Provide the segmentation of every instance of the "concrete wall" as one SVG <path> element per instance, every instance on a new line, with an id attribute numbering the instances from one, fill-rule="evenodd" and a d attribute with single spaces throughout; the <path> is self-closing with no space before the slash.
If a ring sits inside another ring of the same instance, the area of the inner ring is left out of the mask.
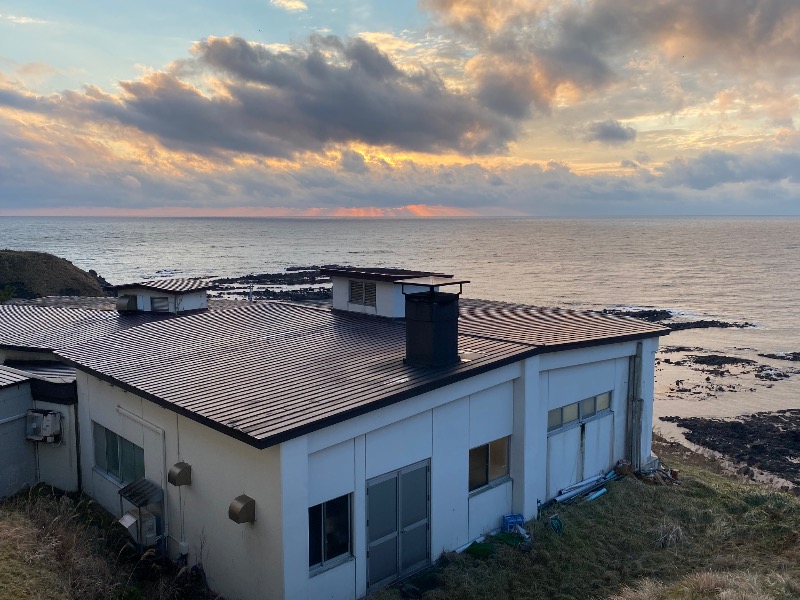
<path id="1" fill-rule="evenodd" d="M 283 596 L 283 569 L 281 449 L 277 447 L 261 451 L 79 371 L 78 379 L 82 474 L 85 491 L 113 514 L 120 516 L 119 491 L 121 484 L 94 467 L 93 436 L 92 422 L 97 422 L 144 449 L 145 477 L 164 488 L 166 508 L 164 522 L 173 556 L 177 556 L 182 541 L 188 544 L 190 564 L 203 563 L 211 587 L 229 598 L 278 598 Z M 236 524 L 228 518 L 228 505 L 240 494 L 247 494 L 256 500 L 256 522 L 249 524 Z M 178 488 L 166 483 L 166 473 L 171 465 L 184 460 L 192 466 L 192 484 Z"/>
<path id="2" fill-rule="evenodd" d="M 62 436 L 59 443 L 51 443 L 37 442 L 37 446 L 39 470 L 39 481 L 66 491 L 78 491 L 78 485 L 77 414 L 77 405 L 65 405 L 41 401 L 33 401 L 33 408 L 57 412 L 61 415 Z"/>
<path id="3" fill-rule="evenodd" d="M 388 282 L 376 281 L 376 307 L 349 303 L 349 281 L 354 280 L 360 280 L 356 277 L 332 277 L 332 307 L 336 309 L 365 314 L 371 314 L 393 318 L 405 318 L 405 298 L 402 292 L 403 286 Z M 406 293 L 423 292 L 429 288 L 419 286 L 405 286 Z"/>
<path id="4" fill-rule="evenodd" d="M 145 312 L 151 312 L 151 298 L 168 298 L 169 308 L 169 312 L 178 313 L 187 311 L 207 308 L 207 293 L 205 290 L 201 291 L 178 294 L 152 290 L 143 288 L 131 288 L 122 291 L 120 295 L 135 295 L 137 299 L 137 310 Z"/>
<path id="5" fill-rule="evenodd" d="M 26 440 L 26 413 L 33 405 L 29 382 L 24 382 L 16 385 L 0 389 L 0 498 L 16 493 L 23 485 L 32 485 L 36 483 L 36 452 L 35 443 Z"/>

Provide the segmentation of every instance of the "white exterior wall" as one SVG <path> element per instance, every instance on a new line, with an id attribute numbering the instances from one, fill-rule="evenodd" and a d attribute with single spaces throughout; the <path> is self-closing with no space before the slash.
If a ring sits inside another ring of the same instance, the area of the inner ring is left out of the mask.
<path id="1" fill-rule="evenodd" d="M 33 408 L 58 412 L 61 416 L 61 423 L 62 429 L 61 442 L 57 443 L 37 442 L 37 447 L 39 467 L 39 481 L 65 491 L 78 491 L 78 460 L 77 456 L 76 415 L 77 405 L 68 405 L 39 401 L 33 401 Z"/>
<path id="2" fill-rule="evenodd" d="M 502 515 L 520 511 L 527 520 L 535 516 L 538 503 L 547 500 L 548 445 L 547 414 L 549 409 L 611 390 L 614 421 L 612 455 L 614 460 L 625 456 L 625 417 L 629 357 L 636 352 L 636 342 L 631 342 L 532 357 L 409 399 L 260 451 L 81 372 L 78 381 L 84 483 L 86 491 L 115 514 L 119 513 L 118 485 L 93 469 L 92 420 L 145 448 L 145 476 L 165 487 L 170 545 L 174 552 L 181 539 L 189 543 L 189 563 L 203 562 L 212 589 L 230 598 L 357 598 L 366 594 L 366 484 L 369 479 L 423 460 L 431 460 L 430 557 L 435 560 L 442 552 L 463 547 L 478 536 L 499 526 Z M 308 507 L 352 493 L 352 559 L 310 577 L 308 565 Z M 468 449 L 511 435 L 510 479 L 473 494 L 468 493 Z M 256 523 L 237 525 L 227 518 L 229 501 L 243 493 L 256 499 Z M 182 459 L 192 465 L 192 484 L 178 489 L 164 482 L 166 469 Z M 652 404 L 652 360 L 657 340 L 644 342 L 643 393 L 646 407 Z M 643 428 L 649 424 L 649 413 L 643 416 Z M 649 437 L 642 443 L 649 453 Z"/>
<path id="3" fill-rule="evenodd" d="M 403 286 L 389 282 L 376 281 L 376 307 L 350 303 L 349 298 L 350 289 L 349 284 L 350 280 L 360 281 L 359 277 L 332 277 L 332 305 L 334 309 L 343 310 L 364 314 L 370 314 L 393 318 L 405 318 L 405 299 L 403 293 Z M 427 291 L 428 287 L 416 286 L 405 286 L 406 293 L 411 293 Z M 434 289 L 438 291 L 438 287 Z"/>
<path id="4" fill-rule="evenodd" d="M 229 598 L 279 598 L 283 596 L 283 568 L 281 448 L 259 450 L 79 371 L 78 378 L 82 473 L 84 490 L 114 515 L 120 516 L 119 483 L 94 468 L 93 420 L 144 449 L 145 476 L 165 489 L 166 524 L 172 556 L 177 556 L 180 540 L 189 544 L 189 564 L 203 563 L 211 587 Z M 256 500 L 256 522 L 249 524 L 236 524 L 228 518 L 228 505 L 240 494 L 247 494 Z M 192 484 L 178 488 L 167 483 L 166 474 L 171 465 L 184 460 L 192 466 Z M 285 473 L 292 472 L 298 465 L 286 465 Z"/>
<path id="5" fill-rule="evenodd" d="M 32 485 L 36 483 L 36 453 L 35 443 L 26 440 L 26 411 L 33 407 L 29 382 L 23 382 L 17 385 L 0 389 L 0 498 L 16 493 L 24 485 Z"/>
<path id="6" fill-rule="evenodd" d="M 120 295 L 135 295 L 137 299 L 137 310 L 145 312 L 151 312 L 151 298 L 168 298 L 169 306 L 169 312 L 174 313 L 179 313 L 194 310 L 208 308 L 206 290 L 178 294 L 141 288 L 129 288 L 120 291 Z"/>

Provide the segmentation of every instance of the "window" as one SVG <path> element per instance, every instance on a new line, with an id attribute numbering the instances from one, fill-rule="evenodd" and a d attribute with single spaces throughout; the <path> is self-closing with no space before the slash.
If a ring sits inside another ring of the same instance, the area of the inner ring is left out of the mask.
<path id="1" fill-rule="evenodd" d="M 115 478 L 124 484 L 130 483 L 144 477 L 144 464 L 143 449 L 115 433 L 96 423 L 93 423 L 95 464 L 98 469 Z"/>
<path id="2" fill-rule="evenodd" d="M 504 437 L 484 445 L 469 450 L 469 492 L 474 491 L 508 475 L 509 471 L 509 437 Z"/>
<path id="3" fill-rule="evenodd" d="M 351 280 L 349 283 L 350 288 L 349 299 L 350 303 L 376 307 L 376 282 L 360 281 Z"/>
<path id="4" fill-rule="evenodd" d="M 548 431 L 552 431 L 575 423 L 584 421 L 610 408 L 610 402 L 611 392 L 605 392 L 605 393 L 595 396 L 552 410 L 548 411 Z"/>
<path id="5" fill-rule="evenodd" d="M 169 301 L 168 297 L 151 297 L 151 312 L 169 312 Z"/>
<path id="6" fill-rule="evenodd" d="M 311 569 L 324 567 L 342 557 L 349 556 L 351 552 L 350 495 L 345 495 L 335 499 L 319 504 L 308 509 L 309 521 L 309 565 Z"/>

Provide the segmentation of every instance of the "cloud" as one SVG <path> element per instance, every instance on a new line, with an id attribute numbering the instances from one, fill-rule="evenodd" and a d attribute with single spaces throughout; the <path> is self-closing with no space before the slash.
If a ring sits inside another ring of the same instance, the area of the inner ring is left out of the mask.
<path id="1" fill-rule="evenodd" d="M 638 63 L 651 58 L 671 65 L 673 71 L 706 71 L 711 79 L 723 76 L 738 78 L 768 74 L 791 81 L 800 66 L 800 3 L 793 0 L 743 0 L 735 2 L 668 0 L 645 2 L 638 0 L 516 0 L 500 3 L 490 0 L 422 0 L 421 4 L 430 11 L 442 26 L 454 32 L 474 48 L 471 70 L 477 97 L 487 106 L 514 118 L 522 118 L 533 111 L 546 114 L 564 98 L 573 100 L 590 97 L 638 73 Z"/>
<path id="2" fill-rule="evenodd" d="M 636 130 L 632 127 L 626 126 L 615 120 L 611 119 L 604 121 L 589 123 L 580 128 L 582 137 L 585 141 L 594 141 L 610 145 L 621 145 L 635 140 L 636 136 Z"/>
<path id="3" fill-rule="evenodd" d="M 356 142 L 418 152 L 475 154 L 502 153 L 518 132 L 508 120 L 479 105 L 467 95 L 449 90 L 435 73 L 423 70 L 404 71 L 372 44 L 358 38 L 345 41 L 333 36 L 313 36 L 307 46 L 296 46 L 290 51 L 277 51 L 235 36 L 226 38 L 209 38 L 193 45 L 193 58 L 179 63 L 169 71 L 156 71 L 131 81 L 120 82 L 122 93 L 115 96 L 89 86 L 83 93 L 69 92 L 39 98 L 8 86 L 0 90 L 0 105 L 59 116 L 67 119 L 121 124 L 156 137 L 165 147 L 206 156 L 242 153 L 273 157 L 289 157 L 304 151 L 323 152 L 329 144 Z M 209 91 L 192 81 L 207 80 L 212 75 L 217 78 Z"/>
<path id="4" fill-rule="evenodd" d="M 270 0 L 270 4 L 279 8 L 285 10 L 289 12 L 298 12 L 307 11 L 308 7 L 307 7 L 306 3 L 301 0 Z"/>
<path id="5" fill-rule="evenodd" d="M 705 190 L 730 184 L 758 182 L 778 183 L 787 182 L 794 184 L 800 183 L 800 152 L 773 152 L 745 155 L 722 151 L 705 152 L 696 158 L 675 158 L 657 169 L 662 175 L 663 184 L 667 187 L 683 186 L 697 190 Z"/>
<path id="6" fill-rule="evenodd" d="M 16 24 L 29 25 L 36 25 L 47 24 L 48 21 L 40 19 L 24 16 L 5 14 L 0 14 L 0 20 L 8 21 Z"/>

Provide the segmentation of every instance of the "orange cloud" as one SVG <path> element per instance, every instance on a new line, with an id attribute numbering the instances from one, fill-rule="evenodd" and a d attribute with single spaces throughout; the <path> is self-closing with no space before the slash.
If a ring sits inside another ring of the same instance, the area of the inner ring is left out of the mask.
<path id="1" fill-rule="evenodd" d="M 246 206 L 217 208 L 209 207 L 164 207 L 130 208 L 80 206 L 76 207 L 0 209 L 0 216 L 73 216 L 77 217 L 90 216 L 115 217 L 250 217 L 361 217 L 365 218 L 442 217 L 461 217 L 478 216 L 480 213 L 468 209 L 450 206 L 415 204 L 396 207 L 340 207 L 324 208 L 320 207 L 301 209 L 286 207 L 250 207 Z"/>

